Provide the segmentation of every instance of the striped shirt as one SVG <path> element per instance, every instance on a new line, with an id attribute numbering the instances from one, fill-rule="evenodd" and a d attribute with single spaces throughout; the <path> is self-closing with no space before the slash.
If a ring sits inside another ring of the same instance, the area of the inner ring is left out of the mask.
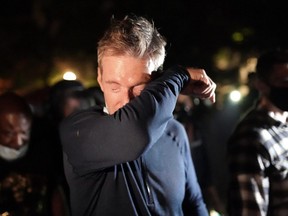
<path id="1" fill-rule="evenodd" d="M 288 216 L 288 124 L 279 122 L 270 116 L 267 110 L 259 110 L 253 109 L 239 123 L 228 141 L 228 154 L 229 174 L 228 209 L 229 215 L 234 216 L 241 215 L 262 216 L 267 215 Z"/>

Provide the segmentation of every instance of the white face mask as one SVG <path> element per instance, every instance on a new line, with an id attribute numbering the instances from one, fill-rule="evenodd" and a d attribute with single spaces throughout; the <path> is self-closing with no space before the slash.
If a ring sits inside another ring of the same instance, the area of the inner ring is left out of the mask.
<path id="1" fill-rule="evenodd" d="M 12 161 L 20 158 L 24 156 L 26 153 L 28 149 L 28 144 L 26 144 L 19 149 L 18 150 L 4 146 L 0 144 L 0 157 L 5 160 L 8 161 Z"/>

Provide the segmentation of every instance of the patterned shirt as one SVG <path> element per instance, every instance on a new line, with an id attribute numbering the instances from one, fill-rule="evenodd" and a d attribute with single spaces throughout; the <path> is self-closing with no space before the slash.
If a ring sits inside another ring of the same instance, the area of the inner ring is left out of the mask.
<path id="1" fill-rule="evenodd" d="M 229 175 L 230 178 L 228 198 L 228 210 L 230 216 L 243 215 L 262 216 L 267 215 L 288 216 L 288 124 L 276 120 L 270 116 L 268 111 L 264 110 L 254 109 L 249 112 L 239 123 L 228 142 Z"/>

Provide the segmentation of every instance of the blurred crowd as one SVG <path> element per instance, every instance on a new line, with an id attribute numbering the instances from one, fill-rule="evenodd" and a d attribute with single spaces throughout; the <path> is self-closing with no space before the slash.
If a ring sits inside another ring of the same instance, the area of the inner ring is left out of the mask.
<path id="1" fill-rule="evenodd" d="M 228 151 L 223 151 L 228 164 L 222 164 L 218 170 L 213 169 L 213 158 L 211 158 L 209 142 L 213 144 L 215 149 L 219 148 L 216 138 L 216 134 L 209 134 L 203 103 L 199 99 L 180 95 L 174 111 L 174 117 L 184 125 L 189 139 L 191 153 L 197 176 L 203 194 L 204 200 L 211 215 L 281 215 L 287 215 L 287 175 L 288 166 L 287 161 L 288 150 L 287 141 L 288 134 L 287 77 L 288 52 L 278 52 L 266 54 L 258 61 L 257 74 L 253 73 L 249 74 L 249 84 L 250 92 L 240 108 L 242 117 L 237 119 L 239 125 L 229 125 L 223 130 L 230 131 L 235 128 L 234 132 L 229 134 L 230 138 L 226 144 Z M 0 94 L 0 216 L 70 216 L 69 195 L 69 189 L 66 181 L 63 167 L 62 150 L 58 128 L 63 119 L 74 112 L 96 106 L 105 107 L 102 90 L 98 87 L 85 88 L 81 82 L 62 80 L 46 90 L 40 91 L 25 95 L 20 95 L 14 92 L 4 92 Z M 228 178 L 229 185 L 223 196 L 212 174 L 221 169 L 228 172 L 223 176 Z M 210 119 L 210 124 L 214 123 L 218 128 L 225 127 L 225 120 L 229 114 L 226 110 L 219 123 L 216 118 Z"/>
<path id="2" fill-rule="evenodd" d="M 85 109 L 97 105 L 103 105 L 104 101 L 101 90 L 97 87 L 85 88 L 80 81 L 73 81 L 61 80 L 48 89 L 38 91 L 25 95 L 21 95 L 14 92 L 5 92 L 0 95 L 0 193 L 0 216 L 62 216 L 69 215 L 69 190 L 65 178 L 62 159 L 62 152 L 58 129 L 61 120 L 76 110 Z"/>
<path id="3" fill-rule="evenodd" d="M 76 111 L 89 108 L 97 105 L 104 106 L 104 102 L 103 93 L 98 86 L 87 88 L 79 81 L 75 81 L 61 80 L 49 88 L 23 95 L 12 92 L 5 92 L 0 95 L 0 101 L 2 109 L 0 109 L 0 129 L 1 135 L 0 142 L 0 146 L 10 146 L 10 150 L 15 150 L 14 157 L 6 158 L 5 153 L 1 153 L 0 158 L 1 175 L 0 176 L 0 211 L 1 215 L 15 215 L 27 216 L 36 215 L 69 216 L 69 189 L 65 177 L 62 159 L 62 151 L 58 129 L 61 122 L 64 118 Z M 187 96 L 179 97 L 174 113 L 176 119 L 183 123 L 187 131 L 191 146 L 191 152 L 202 191 L 206 202 L 209 209 L 224 213 L 224 206 L 213 183 L 209 165 L 210 161 L 206 149 L 205 139 L 199 126 L 198 115 L 192 98 Z M 10 128 L 6 128 L 9 124 L 8 115 L 14 115 L 17 120 Z M 5 136 L 12 136 L 14 141 L 4 144 Z M 28 121 L 29 125 L 23 127 L 20 123 L 24 121 Z M 22 153 L 16 153 L 16 151 L 21 151 L 25 147 L 26 151 Z M 25 133 L 25 139 L 20 137 Z M 21 109 L 22 105 L 25 109 Z"/>

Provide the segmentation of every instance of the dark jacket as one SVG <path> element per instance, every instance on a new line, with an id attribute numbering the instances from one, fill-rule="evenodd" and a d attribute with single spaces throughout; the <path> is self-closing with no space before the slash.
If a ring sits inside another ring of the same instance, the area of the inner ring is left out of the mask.
<path id="1" fill-rule="evenodd" d="M 196 177 L 190 154 L 189 146 L 184 128 L 173 119 L 172 113 L 179 93 L 189 78 L 185 71 L 179 68 L 165 72 L 160 78 L 149 83 L 139 96 L 112 115 L 105 114 L 99 106 L 87 111 L 83 111 L 73 115 L 65 120 L 61 126 L 61 135 L 64 153 L 65 173 L 70 187 L 72 214 L 77 216 L 86 215 L 180 215 L 184 214 L 191 215 L 208 215 Z"/>

